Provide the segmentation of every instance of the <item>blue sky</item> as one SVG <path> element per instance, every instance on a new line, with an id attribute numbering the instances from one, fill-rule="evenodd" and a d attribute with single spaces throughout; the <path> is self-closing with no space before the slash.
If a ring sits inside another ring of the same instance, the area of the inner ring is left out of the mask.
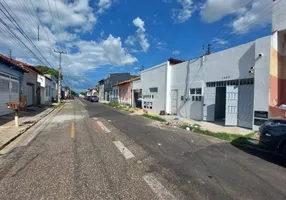
<path id="1" fill-rule="evenodd" d="M 52 48 L 65 50 L 69 53 L 63 57 L 63 70 L 65 78 L 64 84 L 70 85 L 77 91 L 82 91 L 89 87 L 94 87 L 98 81 L 110 73 L 117 72 L 125 72 L 138 73 L 142 64 L 146 69 L 165 61 L 171 57 L 186 60 L 201 55 L 203 44 L 213 43 L 212 51 L 218 51 L 251 41 L 271 33 L 271 8 L 272 0 L 166 0 L 41 0 L 25 5 L 8 0 L 7 5 L 23 26 L 25 30 L 42 52 L 51 62 L 54 68 L 58 68 L 58 55 L 51 52 Z M 18 49 L 13 49 L 13 56 L 31 63 L 39 64 L 40 60 L 28 54 L 20 45 Z M 2 41 L 1 53 L 5 53 L 6 49 L 12 46 L 12 37 L 10 41 Z M 41 40 L 37 40 L 37 26 L 41 22 L 40 33 Z M 222 31 L 218 35 L 217 32 L 223 27 Z"/>

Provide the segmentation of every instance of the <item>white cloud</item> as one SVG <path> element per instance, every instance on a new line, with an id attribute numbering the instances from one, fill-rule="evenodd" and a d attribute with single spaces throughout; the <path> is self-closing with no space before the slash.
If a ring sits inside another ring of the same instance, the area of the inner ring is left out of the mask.
<path id="1" fill-rule="evenodd" d="M 205 4 L 202 6 L 200 14 L 203 21 L 210 23 L 215 22 L 219 20 L 228 15 L 238 15 L 234 21 L 229 26 L 233 28 L 234 32 L 240 32 L 245 33 L 249 30 L 254 27 L 260 26 L 264 26 L 271 22 L 271 8 L 261 16 L 260 13 L 264 11 L 273 2 L 269 0 L 254 0 L 249 4 L 250 0 L 207 0 Z M 244 6 L 249 5 L 246 7 Z"/>
<path id="2" fill-rule="evenodd" d="M 178 50 L 174 50 L 173 53 L 173 55 L 179 55 L 180 53 L 180 51 Z"/>
<path id="3" fill-rule="evenodd" d="M 137 27 L 138 27 L 137 32 L 136 30 L 137 34 L 137 35 L 139 39 L 140 46 L 141 46 L 144 52 L 147 52 L 150 46 L 146 37 L 145 31 L 146 31 L 144 27 L 144 21 L 142 20 L 138 17 L 137 18 L 133 20 L 133 24 Z"/>
<path id="4" fill-rule="evenodd" d="M 7 0 L 3 2 L 12 15 L 18 22 L 28 36 L 41 52 L 41 54 L 30 44 L 26 38 L 22 36 L 14 26 L 1 11 L 0 15 L 1 19 L 6 22 L 9 27 L 44 63 L 42 63 L 35 57 L 13 37 L 9 33 L 1 23 L 0 26 L 0 37 L 5 39 L 0 40 L 0 53 L 4 53 L 8 54 L 8 49 L 12 49 L 12 57 L 28 62 L 32 64 L 49 65 L 45 60 L 46 59 L 54 68 L 58 68 L 58 61 L 59 55 L 53 52 L 54 49 L 69 51 L 68 55 L 63 55 L 62 59 L 64 76 L 69 79 L 71 84 L 75 85 L 74 81 L 84 80 L 86 84 L 96 84 L 85 77 L 86 73 L 99 67 L 112 65 L 121 67 L 135 63 L 138 60 L 133 56 L 124 48 L 120 37 L 109 36 L 104 38 L 104 31 L 100 33 L 101 41 L 88 41 L 81 39 L 81 33 L 93 30 L 100 15 L 89 4 L 89 0 L 78 0 L 71 2 L 57 0 L 57 9 L 54 1 L 49 1 L 53 16 L 51 14 L 46 0 L 42 0 L 32 1 L 34 8 L 30 3 L 25 5 L 26 9 L 22 9 L 25 3 L 18 1 Z M 38 16 L 43 24 L 40 28 L 40 36 L 38 42 L 37 29 L 39 23 Z M 100 1 L 98 5 L 105 9 L 109 9 L 105 1 Z M 58 20 L 57 11 L 58 10 L 59 18 Z M 40 55 L 44 55 L 45 59 Z"/>
<path id="5" fill-rule="evenodd" d="M 124 43 L 131 46 L 134 46 L 136 42 L 136 38 L 133 36 L 128 36 Z"/>
<path id="6" fill-rule="evenodd" d="M 106 12 L 104 11 L 110 8 L 112 4 L 112 0 L 99 0 L 98 4 L 99 10 L 98 8 L 98 13 L 101 13 L 99 14 Z"/>
<path id="7" fill-rule="evenodd" d="M 220 38 L 214 38 L 213 41 L 213 43 L 220 45 L 224 45 L 228 44 L 228 41 L 224 40 Z"/>
<path id="8" fill-rule="evenodd" d="M 183 8 L 179 9 L 173 9 L 172 12 L 173 12 L 172 17 L 177 23 L 183 23 L 187 21 L 192 15 L 192 13 L 196 10 L 197 6 L 193 3 L 193 0 L 177 0 L 177 1 L 180 5 Z"/>

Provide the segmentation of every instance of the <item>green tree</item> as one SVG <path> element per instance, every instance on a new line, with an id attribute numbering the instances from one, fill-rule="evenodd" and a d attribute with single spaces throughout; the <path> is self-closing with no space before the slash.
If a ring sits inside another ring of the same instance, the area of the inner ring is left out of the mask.
<path id="1" fill-rule="evenodd" d="M 82 95 L 86 96 L 87 92 L 82 92 L 79 94 L 83 94 Z"/>
<path id="2" fill-rule="evenodd" d="M 75 91 L 71 90 L 71 95 L 76 96 L 77 96 L 77 93 Z"/>
<path id="3" fill-rule="evenodd" d="M 48 74 L 56 78 L 57 80 L 58 78 L 58 70 L 52 68 L 46 67 L 48 66 L 44 66 L 38 65 L 40 66 L 36 66 L 38 70 L 39 69 L 43 74 Z M 61 75 L 61 79 L 63 78 Z"/>

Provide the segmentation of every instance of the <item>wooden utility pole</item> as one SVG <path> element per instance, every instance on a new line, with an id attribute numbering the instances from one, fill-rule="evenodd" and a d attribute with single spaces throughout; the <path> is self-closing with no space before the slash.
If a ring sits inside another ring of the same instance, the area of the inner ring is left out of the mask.
<path id="1" fill-rule="evenodd" d="M 58 95 L 57 102 L 60 103 L 61 97 L 61 73 L 62 75 L 61 69 L 62 71 L 61 66 L 61 55 L 63 54 L 67 54 L 67 52 L 62 51 L 58 51 L 54 50 L 55 53 L 59 53 L 60 54 L 59 61 L 59 68 L 58 73 L 59 71 L 58 76 Z"/>

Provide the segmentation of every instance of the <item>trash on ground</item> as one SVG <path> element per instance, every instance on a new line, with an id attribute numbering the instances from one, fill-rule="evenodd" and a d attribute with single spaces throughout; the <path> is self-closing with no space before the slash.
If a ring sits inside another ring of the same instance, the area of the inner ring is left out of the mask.
<path id="1" fill-rule="evenodd" d="M 189 131 L 190 131 L 190 127 L 186 127 L 186 130 Z"/>

